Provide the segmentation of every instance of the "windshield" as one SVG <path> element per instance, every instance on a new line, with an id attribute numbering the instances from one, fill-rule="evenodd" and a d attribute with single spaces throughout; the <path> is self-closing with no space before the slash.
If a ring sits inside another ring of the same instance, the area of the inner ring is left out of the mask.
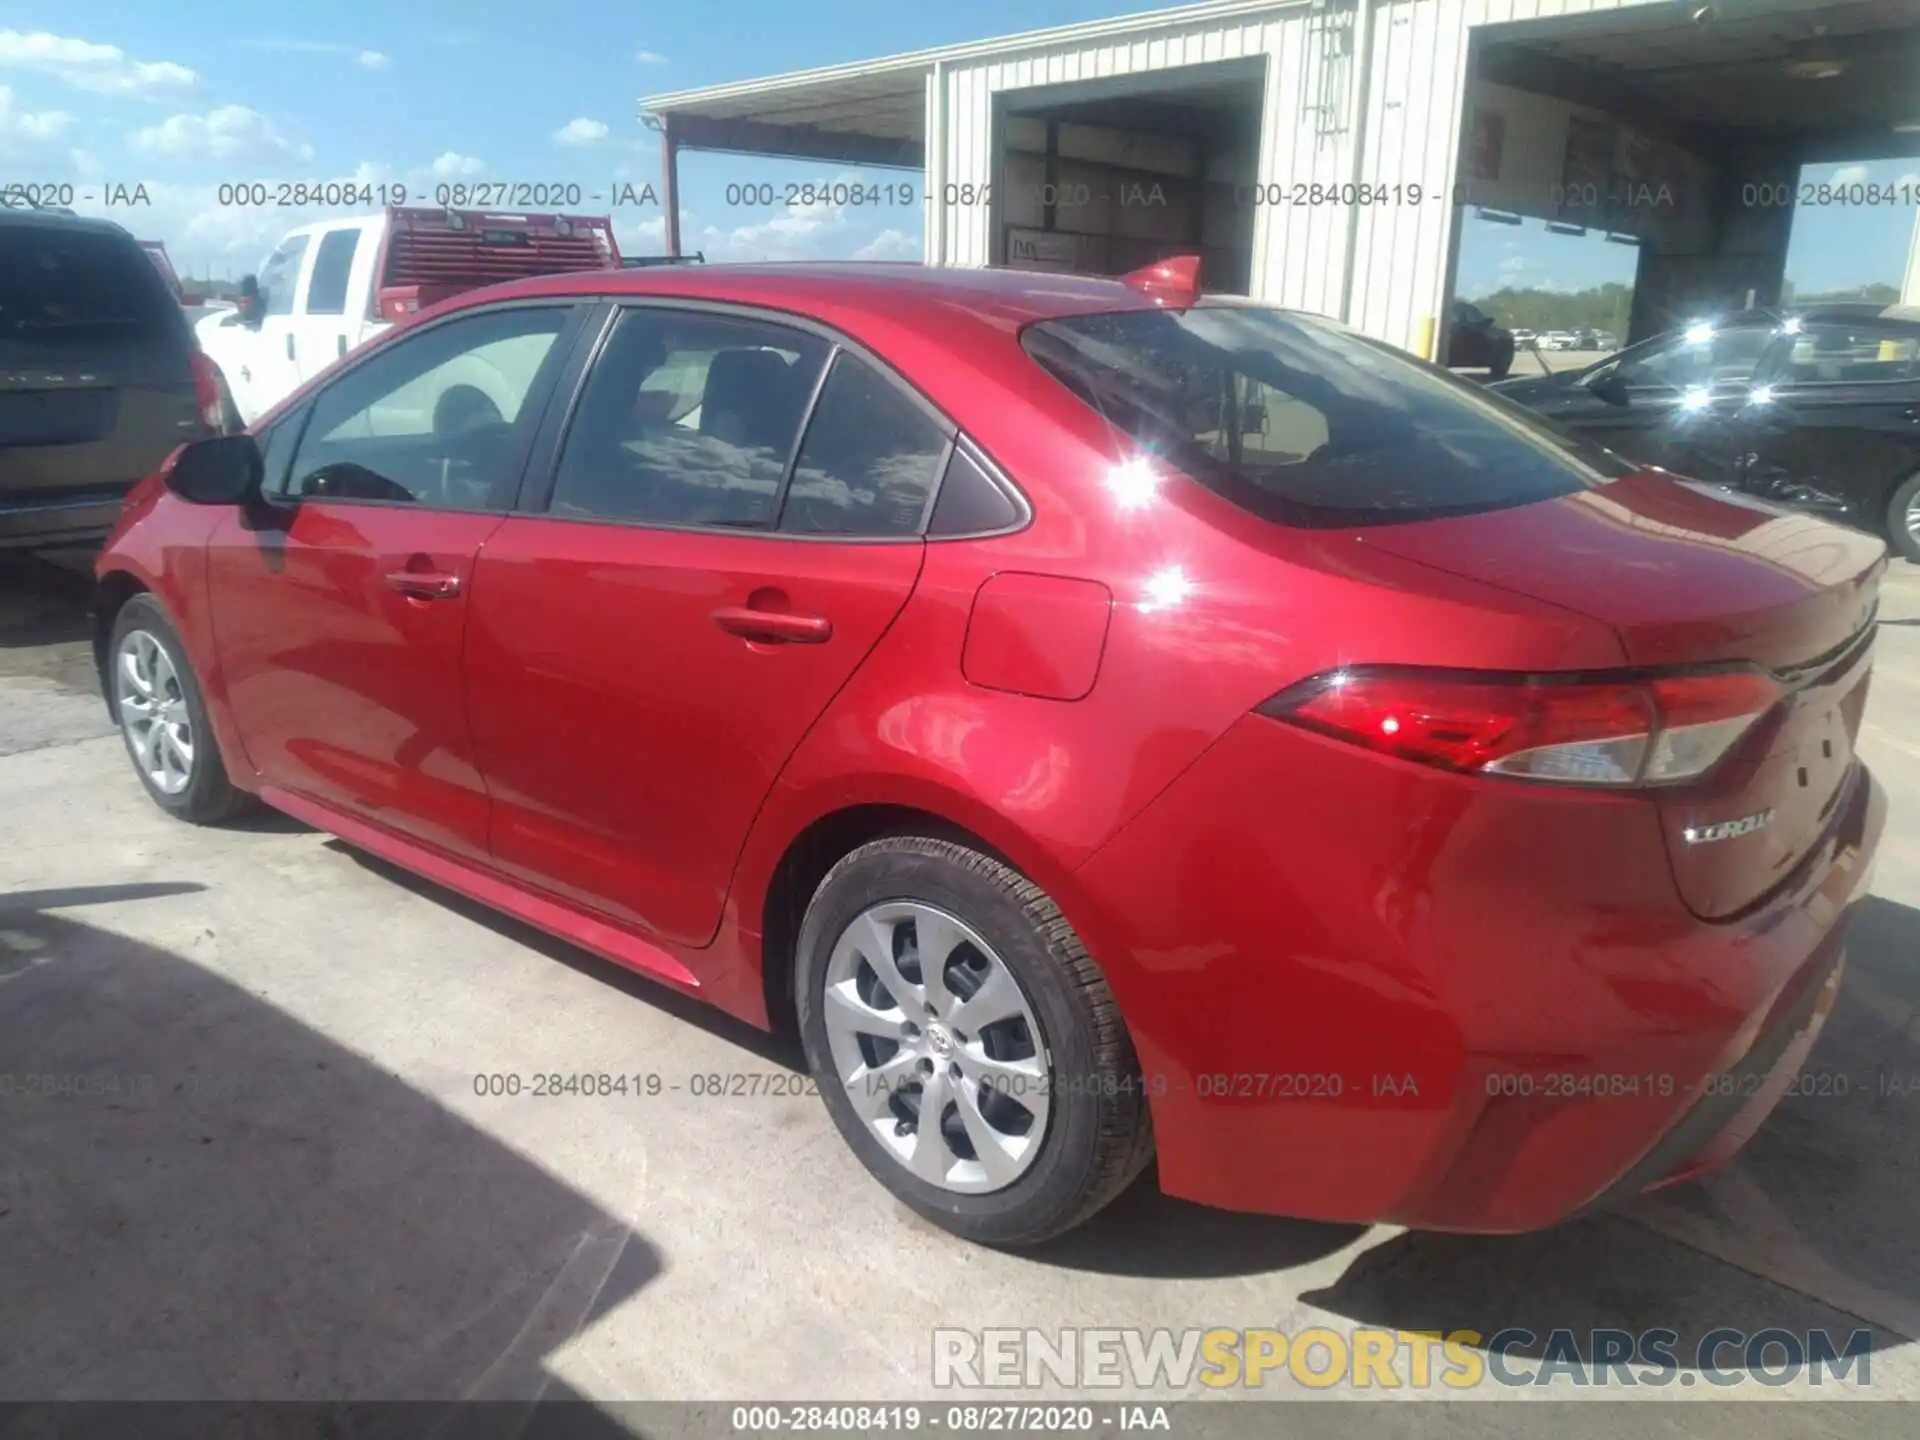
<path id="1" fill-rule="evenodd" d="M 1391 523 L 1507 507 L 1564 495 L 1618 478 L 1635 468 L 1610 453 L 1558 430 L 1518 405 L 1324 319 L 1253 306 L 1205 305 L 1186 311 L 1135 311 L 1042 321 L 1022 333 L 1030 356 L 1123 432 L 1239 505 L 1268 519 L 1301 527 Z"/>

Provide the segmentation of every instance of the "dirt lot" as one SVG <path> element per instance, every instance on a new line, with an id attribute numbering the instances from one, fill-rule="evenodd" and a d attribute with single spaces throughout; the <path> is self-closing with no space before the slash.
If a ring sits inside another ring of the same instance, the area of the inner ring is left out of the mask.
<path id="1" fill-rule="evenodd" d="M 85 582 L 72 571 L 0 560 L 0 1074 L 112 1077 L 112 1091 L 0 1096 L 0 1398 L 929 1398 L 934 1327 L 1395 1327 L 1401 1329 L 1674 1329 L 1682 1362 L 1671 1386 L 1608 1394 L 1657 1399 L 1920 1398 L 1920 1249 L 1914 1245 L 1920 1133 L 1920 569 L 1898 565 L 1886 591 L 1877 674 L 1861 747 L 1893 798 L 1874 894 L 1856 921 L 1848 986 L 1811 1065 L 1848 1085 L 1790 1098 L 1734 1168 L 1713 1180 L 1536 1236 L 1472 1239 L 1228 1215 L 1165 1200 L 1144 1184 L 1085 1231 L 1026 1256 L 969 1248 L 912 1220 L 857 1168 L 816 1098 L 775 1092 L 799 1064 L 795 1053 L 623 972 L 269 814 L 211 832 L 171 823 L 140 792 L 96 693 L 86 653 Z M 1686 1357 L 1702 1334 L 1720 1327 L 1872 1333 L 1869 1385 L 1710 1385 Z M 482 1096 L 489 1077 L 553 1072 L 655 1073 L 680 1088 L 651 1098 Z M 1806 1433 L 1812 1417 L 1791 1407 L 1714 1404 L 1663 1412 L 1669 1433 L 1755 1437 Z M 1451 1406 L 1436 1413 L 1380 1408 L 1377 1429 L 1517 1434 L 1523 1410 Z M 708 1096 L 693 1078 L 742 1072 L 768 1077 L 757 1095 Z M 1560 1414 L 1555 1435 L 1617 1432 L 1599 1409 Z M 1347 1434 L 1336 1412 L 1313 1408 L 1288 1420 L 1291 1432 Z M 1368 1392 L 1304 1390 L 1280 1372 L 1268 1394 L 1349 1400 Z M 1475 1400 L 1541 1393 L 1485 1383 Z"/>

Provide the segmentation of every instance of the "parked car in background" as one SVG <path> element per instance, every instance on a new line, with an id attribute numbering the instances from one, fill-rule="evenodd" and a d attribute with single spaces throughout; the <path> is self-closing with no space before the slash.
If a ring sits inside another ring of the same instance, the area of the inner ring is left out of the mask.
<path id="1" fill-rule="evenodd" d="M 1516 348 L 1514 335 L 1502 327 L 1489 315 L 1467 301 L 1457 299 L 1452 303 L 1445 365 L 1458 369 L 1485 369 L 1492 380 L 1502 378 L 1510 372 Z"/>
<path id="2" fill-rule="evenodd" d="M 1584 369 L 1505 382 L 1496 391 L 1630 458 L 1882 534 L 1908 560 L 1920 558 L 1920 310 L 1864 304 L 1742 312 L 1654 337 Z"/>
<path id="3" fill-rule="evenodd" d="M 1642 470 L 1327 320 L 1199 294 L 1197 256 L 1120 278 L 876 264 L 659 267 L 551 276 L 471 293 L 370 343 L 242 434 L 191 445 L 133 496 L 98 570 L 99 671 L 141 786 L 179 819 L 214 822 L 253 797 L 756 1024 L 794 1026 L 833 1123 L 878 1181 L 927 1220 L 980 1242 L 1032 1243 L 1085 1221 L 1148 1167 L 1171 1194 L 1242 1210 L 1497 1233 L 1541 1226 L 1727 1159 L 1790 1084 L 1840 984 L 1845 917 L 1866 886 L 1885 801 L 1853 751 L 1871 666 L 1884 546 L 1835 526 L 1782 551 L 1778 512 Z M 476 361 L 510 385 L 504 404 L 470 393 Z"/>
<path id="4" fill-rule="evenodd" d="M 109 222 L 20 206 L 0 207 L 0 548 L 87 545 L 105 536 L 128 489 L 182 443 L 213 433 L 220 418 L 213 374 L 161 272 L 129 233 Z"/>
<path id="5" fill-rule="evenodd" d="M 216 365 L 230 428 L 248 424 L 359 344 L 405 317 L 462 291 L 500 281 L 545 273 L 618 267 L 622 261 L 607 217 L 484 213 L 430 208 L 389 207 L 378 215 L 324 221 L 290 230 L 255 275 L 244 280 L 242 302 L 235 310 L 205 316 L 195 328 L 202 347 Z"/>

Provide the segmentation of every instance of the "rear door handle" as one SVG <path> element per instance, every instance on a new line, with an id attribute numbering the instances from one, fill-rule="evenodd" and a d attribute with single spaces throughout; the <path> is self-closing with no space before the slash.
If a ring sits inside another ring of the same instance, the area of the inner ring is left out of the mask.
<path id="1" fill-rule="evenodd" d="M 337 341 L 337 358 L 344 358 L 348 351 L 347 337 L 343 332 L 336 337 Z"/>
<path id="2" fill-rule="evenodd" d="M 412 598 L 425 599 L 449 599 L 458 597 L 461 587 L 460 577 L 454 574 L 424 571 L 401 571 L 388 574 L 385 579 L 389 587 Z"/>
<path id="3" fill-rule="evenodd" d="M 823 616 L 796 614 L 745 607 L 726 607 L 713 612 L 713 620 L 723 630 L 746 639 L 770 643 L 818 644 L 829 640 L 833 631 L 830 620 Z"/>
<path id="4" fill-rule="evenodd" d="M 291 360 L 295 359 L 295 338 L 292 333 L 288 333 L 285 338 L 285 345 L 287 358 Z"/>

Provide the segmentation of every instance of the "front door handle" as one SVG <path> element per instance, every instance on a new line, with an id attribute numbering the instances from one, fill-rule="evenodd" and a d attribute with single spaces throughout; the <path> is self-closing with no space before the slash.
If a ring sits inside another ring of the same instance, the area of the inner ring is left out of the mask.
<path id="1" fill-rule="evenodd" d="M 347 336 L 342 333 L 336 336 L 337 343 L 336 348 L 337 358 L 344 358 L 348 351 Z"/>
<path id="2" fill-rule="evenodd" d="M 295 359 L 295 339 L 292 333 L 289 332 L 285 338 L 286 357 L 290 360 Z"/>
<path id="3" fill-rule="evenodd" d="M 831 639 L 832 627 L 830 620 L 823 616 L 786 613 L 744 606 L 723 608 L 713 612 L 713 619 L 721 629 L 745 639 L 769 643 L 819 644 Z"/>
<path id="4" fill-rule="evenodd" d="M 458 574 L 404 570 L 388 574 L 385 579 L 389 587 L 412 598 L 432 600 L 456 598 L 460 594 L 461 582 Z"/>

